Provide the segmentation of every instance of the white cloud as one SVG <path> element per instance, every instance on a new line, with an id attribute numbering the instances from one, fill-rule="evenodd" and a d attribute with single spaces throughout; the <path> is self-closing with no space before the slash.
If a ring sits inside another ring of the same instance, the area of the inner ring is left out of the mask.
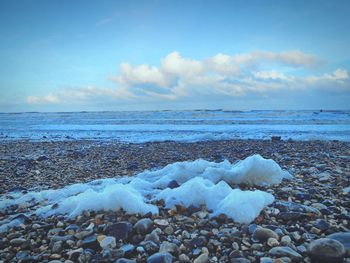
<path id="1" fill-rule="evenodd" d="M 298 89 L 336 88 L 340 89 L 349 88 L 349 72 L 343 69 L 338 69 L 331 73 L 320 75 L 307 75 L 311 68 L 319 62 L 317 58 L 309 54 L 294 50 L 295 51 L 275 52 L 257 51 L 244 54 L 230 55 L 220 53 L 214 56 L 200 60 L 182 57 L 177 51 L 173 52 L 160 59 L 159 66 L 143 64 L 139 65 L 132 65 L 126 62 L 120 64 L 120 70 L 119 75 L 110 78 L 119 86 L 115 88 L 102 88 L 92 87 L 64 89 L 57 93 L 41 97 L 31 96 L 26 99 L 29 104 L 41 104 L 92 100 L 105 97 L 117 101 L 141 101 L 174 100 L 184 97 L 218 96 L 240 96 L 250 93 L 265 92 L 287 89 L 293 90 Z M 294 76 L 289 72 L 293 72 L 292 67 L 303 71 L 304 77 Z"/>
<path id="2" fill-rule="evenodd" d="M 41 96 L 28 96 L 27 99 L 27 103 L 32 104 L 56 104 L 60 102 L 60 100 L 57 96 L 52 94 L 48 94 L 48 95 L 40 97 Z"/>

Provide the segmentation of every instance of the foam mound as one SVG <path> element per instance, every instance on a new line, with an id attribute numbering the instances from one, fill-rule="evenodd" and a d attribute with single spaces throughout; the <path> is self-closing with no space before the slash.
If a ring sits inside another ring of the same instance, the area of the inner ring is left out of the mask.
<path id="1" fill-rule="evenodd" d="M 206 205 L 208 209 L 212 211 L 212 215 L 225 214 L 240 223 L 249 223 L 260 213 L 263 208 L 273 202 L 274 198 L 271 194 L 261 191 L 243 191 L 233 186 L 241 184 L 256 186 L 266 186 L 280 183 L 284 178 L 289 180 L 292 176 L 271 159 L 265 159 L 259 155 L 254 155 L 232 165 L 229 161 L 217 163 L 199 159 L 194 161 L 180 162 L 170 164 L 161 169 L 152 171 L 147 170 L 134 176 L 121 178 L 96 180 L 89 183 L 74 184 L 60 189 L 35 192 L 29 192 L 25 194 L 17 193 L 11 193 L 0 198 L 0 212 L 12 206 L 27 207 L 34 207 L 31 212 L 44 217 L 60 214 L 65 214 L 70 217 L 74 217 L 86 210 L 117 210 L 122 209 L 129 213 L 136 213 L 145 214 L 150 212 L 154 214 L 158 214 L 158 207 L 154 205 L 154 201 L 163 199 L 168 209 L 177 204 L 185 206 L 196 205 Z M 180 186 L 173 189 L 168 188 L 169 183 L 175 180 Z"/>

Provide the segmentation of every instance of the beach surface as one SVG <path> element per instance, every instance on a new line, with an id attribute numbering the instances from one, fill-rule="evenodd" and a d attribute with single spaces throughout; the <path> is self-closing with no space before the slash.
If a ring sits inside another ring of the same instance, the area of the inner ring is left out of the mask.
<path id="1" fill-rule="evenodd" d="M 4 220 L 15 214 L 22 223 L 0 234 L 0 260 L 7 262 L 114 262 L 119 258 L 118 262 L 135 262 L 120 260 L 122 258 L 144 262 L 152 256 L 160 262 L 171 262 L 170 257 L 175 262 L 265 262 L 297 262 L 314 260 L 314 262 L 336 262 L 345 258 L 349 263 L 350 235 L 349 228 L 350 210 L 350 143 L 335 141 L 296 141 L 244 140 L 210 141 L 191 143 L 167 142 L 152 142 L 140 144 L 81 140 L 73 141 L 40 142 L 20 141 L 5 141 L 0 144 L 0 192 L 3 199 L 12 191 L 26 192 L 60 188 L 77 183 L 85 183 L 97 179 L 131 176 L 146 170 L 159 169 L 174 162 L 189 161 L 201 158 L 209 161 L 220 162 L 227 160 L 233 163 L 255 154 L 274 160 L 285 170 L 295 177 L 291 180 L 284 180 L 278 186 L 239 186 L 245 190 L 263 190 L 274 195 L 275 199 L 273 204 L 264 208 L 258 217 L 249 224 L 240 224 L 223 215 L 212 217 L 205 207 L 186 207 L 165 208 L 163 201 L 158 201 L 159 215 L 128 215 L 121 211 L 115 212 L 109 211 L 85 212 L 77 217 L 68 219 L 63 216 L 53 216 L 45 218 L 26 214 L 30 208 L 26 207 L 11 207 L 0 212 L 0 220 Z"/>

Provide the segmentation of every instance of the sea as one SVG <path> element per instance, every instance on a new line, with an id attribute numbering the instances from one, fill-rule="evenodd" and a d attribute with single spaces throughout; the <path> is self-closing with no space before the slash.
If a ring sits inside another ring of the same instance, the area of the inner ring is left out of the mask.
<path id="1" fill-rule="evenodd" d="M 312 140 L 329 140 L 350 141 L 350 110 L 335 111 L 315 110 L 263 110 L 241 111 L 217 110 L 185 110 L 183 111 L 114 111 L 92 112 L 46 112 L 0 113 L 0 141 L 15 140 L 45 141 L 88 140 L 117 141 L 127 143 L 139 143 L 169 141 L 184 142 L 193 142 L 214 140 L 249 139 L 256 139 L 269 140 L 273 136 L 280 136 L 284 141 L 289 139 L 305 141 Z"/>

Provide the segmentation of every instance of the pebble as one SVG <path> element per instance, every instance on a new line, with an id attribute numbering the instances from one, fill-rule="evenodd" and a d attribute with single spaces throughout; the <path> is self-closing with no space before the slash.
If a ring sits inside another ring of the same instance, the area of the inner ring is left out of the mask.
<path id="1" fill-rule="evenodd" d="M 179 258 L 178 258 L 181 263 L 186 263 L 191 262 L 189 257 L 187 255 L 183 254 L 179 255 Z"/>
<path id="2" fill-rule="evenodd" d="M 119 259 L 118 259 L 114 262 L 117 263 L 137 263 L 137 261 L 135 260 L 133 260 L 125 258 L 121 258 Z"/>
<path id="3" fill-rule="evenodd" d="M 281 239 L 281 243 L 283 246 L 287 246 L 292 242 L 291 238 L 287 235 L 283 236 Z"/>
<path id="4" fill-rule="evenodd" d="M 297 261 L 302 259 L 302 256 L 294 250 L 289 247 L 283 246 L 285 247 L 275 247 L 270 250 L 269 253 L 271 256 L 284 257 L 288 257 L 292 259 Z"/>
<path id="5" fill-rule="evenodd" d="M 261 241 L 259 242 L 263 242 L 267 241 L 269 238 L 273 238 L 277 240 L 279 239 L 278 235 L 273 231 L 271 229 L 260 227 L 258 227 L 254 232 L 252 238 L 253 236 L 253 239 Z"/>
<path id="6" fill-rule="evenodd" d="M 149 233 L 151 230 L 153 225 L 153 221 L 149 218 L 143 218 L 136 222 L 136 224 L 134 226 L 135 231 L 140 234 L 144 235 Z"/>
<path id="7" fill-rule="evenodd" d="M 156 219 L 155 218 L 154 223 L 159 226 L 163 226 L 164 227 L 169 225 L 169 222 L 165 219 Z"/>
<path id="8" fill-rule="evenodd" d="M 260 263 L 274 263 L 273 259 L 269 257 L 261 257 L 260 259 Z"/>
<path id="9" fill-rule="evenodd" d="M 200 255 L 192 262 L 197 263 L 207 263 L 209 260 L 208 254 L 206 253 L 204 253 Z"/>
<path id="10" fill-rule="evenodd" d="M 322 238 L 313 241 L 309 244 L 307 252 L 309 257 L 316 262 L 324 263 L 331 262 L 338 262 L 342 261 L 344 257 L 346 252 L 344 246 L 338 241 L 333 239 L 327 238 Z"/>
<path id="11" fill-rule="evenodd" d="M 160 252 L 168 252 L 172 254 L 177 254 L 179 250 L 178 246 L 175 244 L 167 241 L 163 241 L 161 244 L 159 251 Z"/>
<path id="12" fill-rule="evenodd" d="M 343 245 L 347 251 L 347 252 L 350 256 L 350 232 L 337 232 L 339 233 L 334 233 L 330 235 L 327 236 L 327 238 L 333 239 L 338 241 L 343 244 Z"/>
<path id="13" fill-rule="evenodd" d="M 20 246 L 27 241 L 25 240 L 27 239 L 21 238 L 13 238 L 15 239 L 10 240 L 10 244 L 14 246 Z"/>
<path id="14" fill-rule="evenodd" d="M 164 252 L 159 252 L 161 253 L 156 253 L 151 256 L 147 259 L 147 263 L 172 263 L 173 259 L 173 257 L 170 253 Z"/>
<path id="15" fill-rule="evenodd" d="M 267 241 L 268 246 L 270 247 L 274 247 L 279 246 L 279 243 L 277 239 L 273 238 L 269 238 Z"/>
<path id="16" fill-rule="evenodd" d="M 99 243 L 102 249 L 112 249 L 116 247 L 116 241 L 115 237 L 109 236 L 105 237 L 100 241 L 99 239 Z"/>
<path id="17" fill-rule="evenodd" d="M 107 235 L 112 236 L 116 238 L 116 240 L 124 240 L 128 238 L 128 236 L 132 229 L 132 224 L 131 224 L 128 222 L 120 222 L 107 226 L 105 233 L 106 231 Z"/>

